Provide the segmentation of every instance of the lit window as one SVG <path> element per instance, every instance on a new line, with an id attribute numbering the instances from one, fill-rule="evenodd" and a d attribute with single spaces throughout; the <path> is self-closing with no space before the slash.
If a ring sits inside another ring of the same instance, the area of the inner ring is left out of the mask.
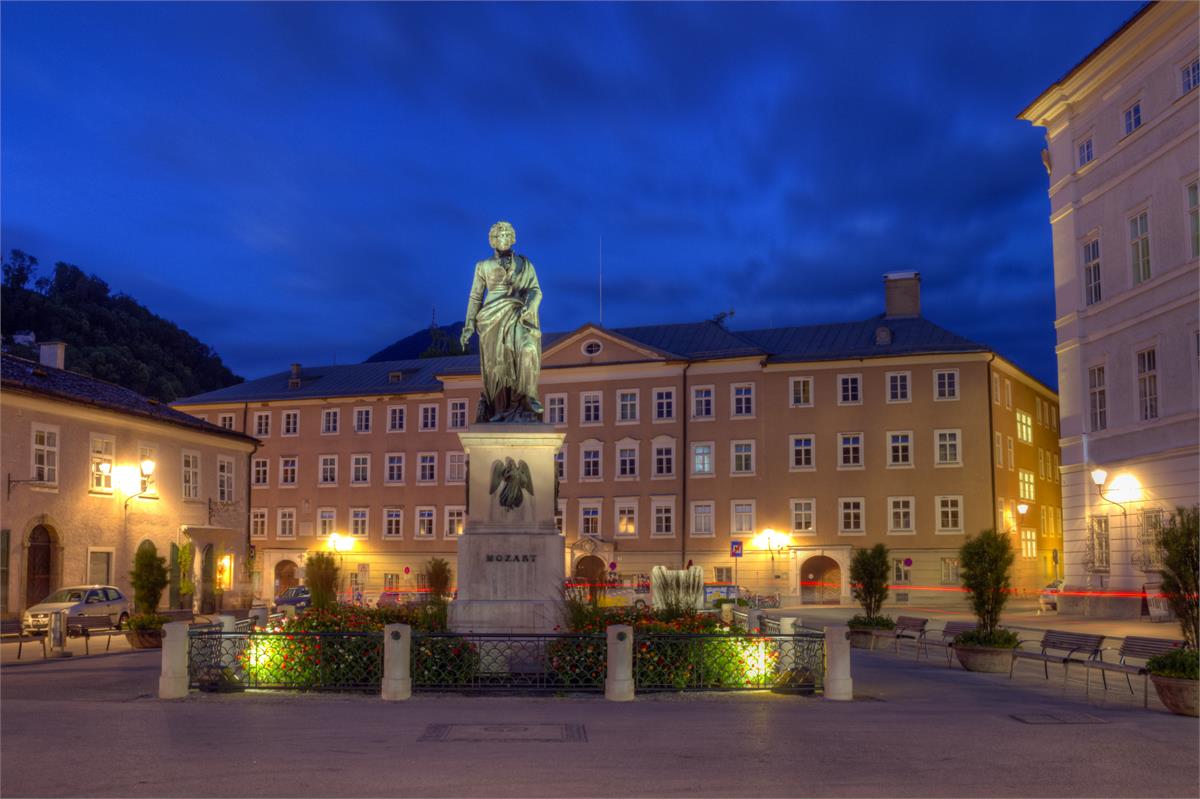
<path id="1" fill-rule="evenodd" d="M 810 535 L 815 534 L 815 499 L 791 499 L 792 525 L 793 534 Z"/>
<path id="2" fill-rule="evenodd" d="M 1141 114 L 1140 101 L 1125 109 L 1124 116 L 1124 126 L 1125 134 L 1128 135 L 1141 126 L 1142 122 Z"/>
<path id="3" fill-rule="evenodd" d="M 811 435 L 797 435 L 791 437 L 792 456 L 791 465 L 791 470 L 810 470 L 815 469 L 815 437 Z"/>
<path id="4" fill-rule="evenodd" d="M 1137 285 L 1149 280 L 1151 276 L 1150 247 L 1150 239 L 1148 227 L 1148 212 L 1144 211 L 1129 220 L 1131 264 L 1133 275 L 1133 283 Z"/>
<path id="5" fill-rule="evenodd" d="M 1083 244 L 1085 299 L 1087 306 L 1099 303 L 1102 299 L 1100 252 L 1100 243 L 1098 238 Z"/>
<path id="6" fill-rule="evenodd" d="M 712 443 L 704 442 L 706 443 L 694 443 L 692 449 L 692 471 L 693 475 L 713 475 L 713 447 Z"/>
<path id="7" fill-rule="evenodd" d="M 92 435 L 91 440 L 91 472 L 90 491 L 109 494 L 113 491 L 112 476 L 115 454 L 115 439 L 110 436 Z M 184 494 L 185 498 L 196 498 L 188 496 L 188 490 L 185 485 Z M 197 477 L 197 492 L 195 496 L 198 496 L 198 474 Z M 187 472 L 185 467 L 185 484 L 187 479 Z"/>
<path id="8" fill-rule="evenodd" d="M 1017 410 L 1016 414 L 1017 438 L 1024 443 L 1032 444 L 1032 417 L 1025 411 Z"/>
<path id="9" fill-rule="evenodd" d="M 465 527 L 465 509 L 460 506 L 453 506 L 445 508 L 445 536 L 448 538 L 456 538 L 462 535 Z"/>
<path id="10" fill-rule="evenodd" d="M 1035 559 L 1037 555 L 1037 549 L 1036 530 L 1027 528 L 1021 529 L 1021 541 L 1022 557 L 1025 559 Z"/>
<path id="11" fill-rule="evenodd" d="M 1158 405 L 1156 371 L 1156 350 L 1152 348 L 1136 353 L 1139 418 L 1143 421 L 1149 421 L 1158 418 Z"/>
<path id="12" fill-rule="evenodd" d="M 637 533 L 637 508 L 636 501 L 628 500 L 618 500 L 616 506 L 616 520 L 617 526 L 616 535 L 626 537 L 635 537 Z"/>
<path id="13" fill-rule="evenodd" d="M 1019 495 L 1022 500 L 1029 501 L 1034 501 L 1036 498 L 1036 483 L 1034 474 L 1031 470 L 1018 469 L 1019 481 Z"/>

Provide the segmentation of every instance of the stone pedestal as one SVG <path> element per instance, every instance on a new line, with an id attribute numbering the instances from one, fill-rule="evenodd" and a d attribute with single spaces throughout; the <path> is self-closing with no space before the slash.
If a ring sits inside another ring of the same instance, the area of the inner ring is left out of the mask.
<path id="1" fill-rule="evenodd" d="M 457 572 L 458 597 L 449 607 L 449 624 L 453 631 L 488 633 L 548 633 L 561 624 L 561 590 L 564 580 L 564 541 L 553 523 L 556 509 L 554 457 L 565 437 L 552 426 L 538 423 L 522 424 L 477 424 L 458 435 L 469 460 L 468 493 L 468 522 L 458 542 Z M 491 493 L 493 466 L 498 461 L 506 465 L 510 458 L 518 471 L 522 462 L 527 466 L 533 490 L 522 490 L 520 506 L 508 508 L 501 503 L 502 487 Z"/>

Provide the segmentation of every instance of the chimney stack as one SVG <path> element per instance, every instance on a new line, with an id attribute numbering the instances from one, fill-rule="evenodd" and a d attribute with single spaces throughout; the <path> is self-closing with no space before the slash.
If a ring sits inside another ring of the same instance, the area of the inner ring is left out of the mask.
<path id="1" fill-rule="evenodd" d="M 291 379 L 299 379 L 301 374 L 301 363 L 292 363 L 290 368 L 291 370 Z"/>
<path id="2" fill-rule="evenodd" d="M 906 272 L 892 272 L 884 274 L 885 292 L 885 318 L 893 318 L 920 317 L 920 276 L 918 272 L 912 271 Z"/>
<path id="3" fill-rule="evenodd" d="M 39 350 L 39 358 L 41 365 L 58 369 L 65 369 L 65 350 L 66 346 L 65 342 L 57 341 L 50 341 L 48 342 L 41 342 Z"/>

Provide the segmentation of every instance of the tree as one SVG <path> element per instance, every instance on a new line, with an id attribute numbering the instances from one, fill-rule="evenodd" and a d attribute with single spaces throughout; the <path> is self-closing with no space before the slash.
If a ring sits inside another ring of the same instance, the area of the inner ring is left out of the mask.
<path id="1" fill-rule="evenodd" d="M 1007 536 L 991 528 L 969 538 L 960 547 L 960 578 L 978 620 L 978 634 L 981 640 L 995 639 L 1002 609 L 1007 601 L 1011 587 L 1011 568 L 1015 558 L 1011 542 Z"/>
<path id="2" fill-rule="evenodd" d="M 193 571 L 195 550 L 193 542 L 188 542 L 179 547 L 177 558 L 179 573 L 179 585 L 180 603 L 182 608 L 190 608 L 195 590 L 194 575 Z"/>
<path id="3" fill-rule="evenodd" d="M 37 258 L 29 255 L 20 250 L 13 249 L 9 258 L 3 265 L 3 286 L 18 289 L 25 289 L 31 277 L 36 273 L 38 264 Z"/>
<path id="4" fill-rule="evenodd" d="M 308 555 L 305 561 L 306 581 L 310 591 L 312 607 L 316 609 L 322 609 L 331 607 L 336 603 L 340 569 L 332 553 L 324 552 L 315 552 Z"/>
<path id="5" fill-rule="evenodd" d="M 132 570 L 130 576 L 134 594 L 134 606 L 138 613 L 148 615 L 156 613 L 163 590 L 167 587 L 169 580 L 165 558 L 158 556 L 156 547 L 153 542 L 147 540 L 142 543 L 136 551 Z"/>
<path id="6" fill-rule="evenodd" d="M 1162 591 L 1179 621 L 1187 648 L 1197 649 L 1200 632 L 1200 505 L 1191 508 L 1177 507 L 1176 512 L 1157 532 L 1156 537 L 1162 559 Z"/>
<path id="7" fill-rule="evenodd" d="M 449 595 L 453 572 L 448 562 L 444 558 L 431 558 L 426 567 L 425 573 L 430 592 L 430 598 L 434 601 L 443 601 Z"/>
<path id="8" fill-rule="evenodd" d="M 851 561 L 850 576 L 853 597 L 862 605 L 867 620 L 873 621 L 879 618 L 882 605 L 889 595 L 888 581 L 891 569 L 889 551 L 886 545 L 879 543 L 868 549 L 859 549 L 855 551 Z"/>

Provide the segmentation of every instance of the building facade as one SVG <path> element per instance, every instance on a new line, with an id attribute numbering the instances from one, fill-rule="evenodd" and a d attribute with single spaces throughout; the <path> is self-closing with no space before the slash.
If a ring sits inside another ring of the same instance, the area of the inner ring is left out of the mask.
<path id="1" fill-rule="evenodd" d="M 567 434 L 558 458 L 560 528 L 567 539 L 568 575 L 597 580 L 613 569 L 629 583 L 659 566 L 701 565 L 709 582 L 734 583 L 808 603 L 849 602 L 849 559 L 853 549 L 885 541 L 894 552 L 894 590 L 901 601 L 958 599 L 958 549 L 966 535 L 1000 523 L 1014 537 L 1020 585 L 1032 590 L 1054 578 L 1060 544 L 1056 395 L 987 348 L 965 340 L 919 317 L 919 275 L 904 272 L 885 280 L 887 313 L 861 322 L 733 332 L 714 322 L 610 330 L 593 324 L 545 338 L 540 388 L 548 422 Z M 251 539 L 256 545 L 256 589 L 264 599 L 301 579 L 305 552 L 328 547 L 334 533 L 351 547 L 341 555 L 355 591 L 416 588 L 429 557 L 452 557 L 466 520 L 466 459 L 457 435 L 473 421 L 481 386 L 476 356 L 301 368 L 175 403 L 178 408 L 262 441 L 252 459 Z"/>
<path id="2" fill-rule="evenodd" d="M 1178 506 L 1195 504 L 1200 498 L 1200 313 L 1200 260 L 1200 134 L 1200 68 L 1197 5 L 1188 3 L 1151 3 L 1019 115 L 1046 130 L 1047 148 L 1042 155 L 1048 167 L 1061 397 L 1066 587 L 1059 606 L 1062 612 L 1132 616 L 1143 612 L 1142 591 L 1154 592 L 1159 580 L 1152 543 L 1154 527 Z"/>
<path id="3" fill-rule="evenodd" d="M 251 437 L 211 425 L 120 387 L 63 370 L 63 344 L 43 344 L 41 364 L 4 354 L 0 403 L 0 450 L 6 482 L 6 497 L 0 513 L 0 598 L 5 616 L 16 615 L 63 585 L 112 584 L 132 596 L 129 577 L 135 551 L 143 541 L 153 541 L 160 555 L 171 558 L 172 584 L 163 601 L 164 606 L 179 606 L 178 547 L 191 542 L 196 554 L 193 563 L 196 604 L 234 606 L 248 599 L 246 486 L 248 459 L 256 444 Z"/>

